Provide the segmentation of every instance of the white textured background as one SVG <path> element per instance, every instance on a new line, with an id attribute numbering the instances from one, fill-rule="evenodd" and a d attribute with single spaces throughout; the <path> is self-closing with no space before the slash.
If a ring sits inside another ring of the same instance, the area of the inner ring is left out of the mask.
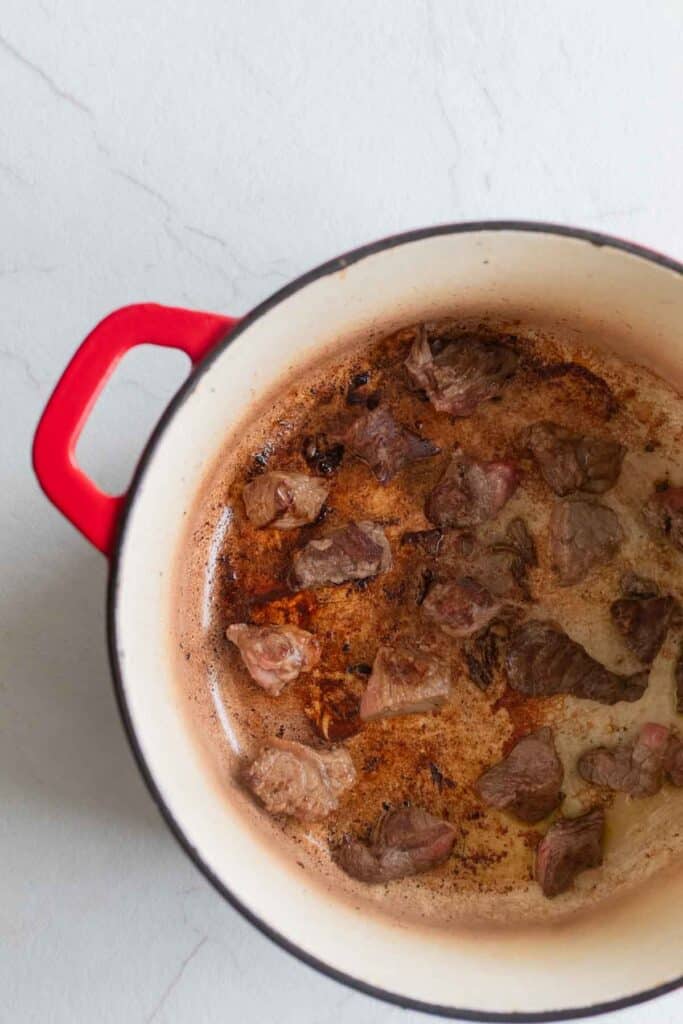
<path id="1" fill-rule="evenodd" d="M 423 1019 L 348 991 L 305 968 L 266 941 L 219 899 L 177 848 L 152 806 L 130 756 L 116 713 L 105 655 L 103 614 L 106 564 L 43 500 L 29 471 L 29 443 L 40 410 L 74 347 L 97 320 L 117 305 L 146 299 L 242 314 L 286 280 L 343 250 L 387 233 L 444 220 L 510 217 L 553 220 L 617 233 L 683 258 L 682 5 L 679 0 L 468 0 L 242 0 L 1 0 L 0 7 L 0 732 L 0 1021 L 15 1024 L 84 1024 L 239 1021 L 245 1024 L 386 1024 Z M 177 357 L 139 353 L 121 369 L 82 446 L 83 462 L 101 481 L 123 483 L 149 428 L 182 373 Z M 612 1017 L 623 1024 L 678 1024 L 683 1017 L 681 993 Z"/>

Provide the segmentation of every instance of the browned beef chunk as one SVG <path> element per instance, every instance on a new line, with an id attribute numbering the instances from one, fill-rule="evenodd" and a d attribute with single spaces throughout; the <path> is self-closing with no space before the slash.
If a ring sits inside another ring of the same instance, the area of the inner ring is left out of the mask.
<path id="1" fill-rule="evenodd" d="M 441 344 L 437 339 L 431 343 L 422 329 L 412 346 L 405 365 L 416 386 L 424 389 L 436 409 L 454 416 L 470 416 L 480 403 L 499 394 L 506 380 L 514 374 L 518 361 L 517 352 L 498 342 L 468 334 Z"/>
<path id="2" fill-rule="evenodd" d="M 679 487 L 672 487 L 654 494 L 644 507 L 643 512 L 646 521 L 654 531 L 667 538 L 679 551 L 683 551 L 683 486 Z"/>
<path id="3" fill-rule="evenodd" d="M 574 435 L 563 427 L 549 421 L 541 421 L 530 426 L 525 432 L 524 439 L 538 464 L 544 479 L 556 494 L 564 496 L 578 490 L 593 493 L 603 493 L 615 484 L 619 476 L 624 455 L 626 450 L 620 443 L 610 440 Z"/>
<path id="4" fill-rule="evenodd" d="M 482 774 L 475 784 L 476 791 L 485 803 L 497 809 L 508 811 L 523 821 L 534 823 L 545 817 L 560 804 L 563 768 L 555 748 L 552 731 L 547 727 L 543 727 L 522 738 L 502 761 L 494 765 Z"/>
<path id="5" fill-rule="evenodd" d="M 393 647 L 381 646 L 377 653 L 369 680 L 361 701 L 360 716 L 363 720 L 437 710 L 443 705 L 449 696 L 450 684 L 450 671 L 448 666 L 436 658 L 406 646 Z"/>
<path id="6" fill-rule="evenodd" d="M 500 543 L 505 543 L 515 551 L 525 566 L 533 566 L 537 565 L 537 556 L 535 543 L 523 519 L 516 517 L 510 521 L 506 529 L 505 541 Z"/>
<path id="7" fill-rule="evenodd" d="M 620 583 L 621 589 L 624 595 L 628 597 L 633 597 L 646 598 L 659 596 L 659 587 L 654 581 L 648 578 L 640 576 L 632 571 L 628 571 L 622 575 Z"/>
<path id="8" fill-rule="evenodd" d="M 440 449 L 430 441 L 421 438 L 396 422 L 387 408 L 380 407 L 359 416 L 348 429 L 343 438 L 346 449 L 368 464 L 380 484 L 386 484 L 408 464 L 414 461 L 428 458 L 438 453 Z"/>
<path id="9" fill-rule="evenodd" d="M 318 644 L 313 634 L 293 625 L 282 625 L 256 626 L 242 623 L 229 626 L 226 632 L 226 637 L 238 647 L 243 661 L 252 679 L 268 692 L 274 695 L 278 695 L 286 684 L 296 679 L 300 673 L 309 671 L 318 664 L 321 655 Z"/>
<path id="10" fill-rule="evenodd" d="M 511 613 L 516 613 L 517 609 L 508 606 L 501 610 L 501 614 L 491 621 L 488 626 L 474 635 L 464 646 L 464 655 L 468 673 L 471 679 L 481 690 L 486 691 L 493 681 L 495 672 L 498 668 L 501 660 L 501 655 L 514 624 Z"/>
<path id="11" fill-rule="evenodd" d="M 556 503 L 550 517 L 550 536 L 551 558 L 561 585 L 571 585 L 581 581 L 593 569 L 611 560 L 620 547 L 624 535 L 616 513 L 610 508 L 600 503 L 576 498 Z"/>
<path id="12" fill-rule="evenodd" d="M 570 888 L 577 875 L 587 869 L 602 865 L 605 817 L 603 809 L 597 808 L 575 818 L 562 818 L 551 826 L 537 848 L 535 866 L 535 877 L 546 897 L 552 898 Z"/>
<path id="13" fill-rule="evenodd" d="M 519 474 L 516 466 L 509 462 L 480 462 L 466 455 L 457 448 L 440 481 L 428 497 L 425 510 L 428 519 L 437 525 L 464 528 L 475 526 L 495 516 L 503 507 L 515 491 L 519 481 Z"/>
<path id="14" fill-rule="evenodd" d="M 535 545 L 523 521 L 517 517 L 509 523 L 504 536 L 489 546 L 480 545 L 472 534 L 447 532 L 439 549 L 437 566 L 440 576 L 469 577 L 475 579 L 496 598 L 514 600 L 527 599 L 529 595 L 526 577 L 528 569 L 536 563 Z"/>
<path id="15" fill-rule="evenodd" d="M 315 520 L 324 504 L 329 488 L 323 480 L 302 473 L 278 471 L 269 471 L 258 476 L 244 486 L 243 497 L 246 512 L 249 519 L 256 527 L 270 526 L 284 530 L 292 529 Z"/>
<path id="16" fill-rule="evenodd" d="M 500 611 L 501 603 L 482 585 L 470 577 L 463 577 L 432 584 L 422 605 L 424 614 L 439 625 L 445 632 L 454 637 L 467 637 L 486 626 Z"/>
<path id="17" fill-rule="evenodd" d="M 449 823 L 433 816 L 419 807 L 403 807 L 382 814 L 374 829 L 370 842 L 366 844 L 356 839 L 348 840 L 335 853 L 335 858 L 340 867 L 352 877 L 367 883 L 381 883 L 405 877 L 426 871 L 444 862 L 451 854 L 457 835 L 455 828 Z"/>
<path id="18" fill-rule="evenodd" d="M 667 727 L 654 722 L 643 725 L 635 741 L 618 744 L 615 748 L 598 747 L 588 750 L 578 759 L 578 770 L 583 779 L 593 784 L 639 797 L 649 796 L 658 792 L 662 785 L 670 754 L 671 730 Z"/>
<path id="19" fill-rule="evenodd" d="M 630 650 L 644 663 L 649 664 L 654 660 L 664 642 L 668 631 L 678 610 L 677 600 L 670 596 L 660 596 L 655 585 L 650 581 L 643 580 L 637 577 L 630 577 L 621 583 L 626 585 L 629 595 L 614 601 L 610 608 L 612 620 L 624 639 Z M 641 591 L 655 586 L 654 593 L 633 595 L 633 589 Z"/>
<path id="20" fill-rule="evenodd" d="M 321 539 L 312 540 L 302 549 L 295 553 L 293 560 L 293 578 L 300 588 L 312 588 L 341 583 L 348 580 L 359 580 L 373 576 L 390 568 L 392 564 L 391 550 L 382 528 L 377 524 L 370 522 L 350 523 Z"/>
<path id="21" fill-rule="evenodd" d="M 344 748 L 317 750 L 297 742 L 274 739 L 266 743 L 258 756 L 247 770 L 246 783 L 270 813 L 289 815 L 303 821 L 321 820 L 337 809 L 340 795 L 354 784 L 356 776 L 351 757 Z"/>
<path id="22" fill-rule="evenodd" d="M 679 714 L 683 714 L 683 643 L 679 649 L 678 655 L 674 669 L 674 677 L 676 709 Z"/>
<path id="23" fill-rule="evenodd" d="M 548 621 L 530 620 L 514 631 L 508 643 L 506 666 L 509 684 L 515 690 L 530 696 L 544 696 L 556 694 L 568 694 L 610 705 L 620 701 L 634 702 L 644 694 L 648 681 L 648 671 L 622 676 L 610 671 L 589 655 L 582 645 L 573 640 L 558 627 Z"/>

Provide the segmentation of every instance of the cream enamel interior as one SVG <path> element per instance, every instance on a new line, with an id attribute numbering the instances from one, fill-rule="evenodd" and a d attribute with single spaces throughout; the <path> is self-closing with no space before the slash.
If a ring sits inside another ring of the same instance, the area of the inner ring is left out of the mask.
<path id="1" fill-rule="evenodd" d="M 169 641 L 171 567 L 189 507 L 218 449 L 258 398 L 330 346 L 364 334 L 444 315 L 520 318 L 524 323 L 591 329 L 626 358 L 646 365 L 683 387 L 683 278 L 676 272 L 621 250 L 565 236 L 509 229 L 437 235 L 387 248 L 304 285 L 247 326 L 217 357 L 169 421 L 148 462 L 129 515 L 118 563 L 114 632 L 125 698 L 139 747 L 169 811 L 202 860 L 239 901 L 278 933 L 318 960 L 366 984 L 415 1001 L 483 1013 L 560 1012 L 621 999 L 672 981 L 681 974 L 683 871 L 653 883 L 608 910 L 555 927 L 508 934 L 418 929 L 377 917 L 369 920 L 347 903 L 321 897 L 321 889 L 282 860 L 207 781 L 207 772 L 175 690 Z"/>

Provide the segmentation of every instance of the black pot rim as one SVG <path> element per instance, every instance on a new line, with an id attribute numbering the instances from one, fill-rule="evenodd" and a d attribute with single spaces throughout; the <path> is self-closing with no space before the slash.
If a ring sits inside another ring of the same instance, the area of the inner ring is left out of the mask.
<path id="1" fill-rule="evenodd" d="M 672 991 L 683 985 L 683 974 L 673 981 L 618 999 L 573 1009 L 530 1013 L 485 1012 L 429 1003 L 407 997 L 370 985 L 319 960 L 296 945 L 245 906 L 213 872 L 173 816 L 148 767 L 138 741 L 127 703 L 116 643 L 116 617 L 121 549 L 132 511 L 142 481 L 166 426 L 225 347 L 268 311 L 311 283 L 381 251 L 438 235 L 502 231 L 524 232 L 560 236 L 627 253 L 663 267 L 683 276 L 683 264 L 651 249 L 601 233 L 545 222 L 506 220 L 446 223 L 393 235 L 354 249 L 313 269 L 293 280 L 257 306 L 238 323 L 191 374 L 165 409 L 142 453 L 131 482 L 125 507 L 119 521 L 110 568 L 107 595 L 107 640 L 115 694 L 124 729 L 139 769 L 159 812 L 177 841 L 204 876 L 227 902 L 263 934 L 300 961 L 346 986 L 390 1004 L 446 1018 L 506 1024 L 532 1024 L 585 1018 L 633 1006 Z"/>

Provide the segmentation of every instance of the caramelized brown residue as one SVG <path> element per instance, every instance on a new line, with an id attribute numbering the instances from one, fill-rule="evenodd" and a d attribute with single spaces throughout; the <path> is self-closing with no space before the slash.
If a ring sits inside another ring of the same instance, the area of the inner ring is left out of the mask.
<path id="1" fill-rule="evenodd" d="M 633 416 L 622 400 L 627 393 L 614 371 L 610 379 L 598 358 L 585 353 L 570 358 L 567 347 L 549 339 L 521 336 L 510 341 L 521 353 L 520 368 L 496 402 L 483 402 L 472 416 L 456 421 L 438 412 L 410 387 L 402 362 L 414 333 L 409 328 L 373 344 L 362 354 L 328 368 L 311 382 L 293 386 L 276 406 L 275 420 L 256 422 L 241 445 L 239 458 L 229 452 L 194 537 L 194 550 L 207 549 L 219 511 L 228 505 L 233 519 L 223 542 L 212 587 L 212 621 L 207 633 L 189 631 L 182 637 L 188 652 L 215 666 L 243 753 L 249 757 L 272 734 L 315 743 L 345 742 L 359 774 L 355 787 L 344 795 L 338 814 L 314 832 L 318 838 L 335 844 L 346 834 L 366 835 L 382 809 L 408 800 L 458 825 L 462 836 L 454 858 L 413 884 L 433 891 L 510 893 L 528 882 L 539 832 L 482 805 L 471 786 L 482 771 L 507 753 L 520 737 L 542 724 L 562 721 L 564 697 L 530 699 L 507 688 L 502 667 L 485 693 L 472 682 L 461 646 L 424 622 L 419 606 L 438 558 L 438 544 L 425 546 L 404 535 L 432 528 L 422 510 L 456 444 L 478 458 L 516 459 L 524 474 L 518 493 L 497 520 L 479 532 L 484 540 L 499 537 L 508 521 L 521 514 L 538 544 L 539 565 L 529 576 L 532 594 L 544 609 L 586 600 L 581 589 L 559 592 L 550 569 L 546 541 L 547 521 L 554 498 L 517 440 L 524 425 L 548 417 L 578 432 L 594 432 L 618 439 L 648 459 L 656 446 L 676 444 L 676 438 L 661 436 L 654 417 Z M 360 723 L 358 702 L 378 645 L 415 637 L 452 662 L 452 700 L 439 712 Z M 312 591 L 292 592 L 289 574 L 293 550 L 354 518 L 381 522 L 392 547 L 393 569 L 375 579 Z M 364 395 L 380 396 L 398 422 L 440 446 L 441 454 L 410 466 L 382 488 L 364 463 L 340 452 L 331 439 Z M 277 700 L 251 683 L 234 648 L 224 639 L 227 624 L 243 621 L 261 624 L 293 623 L 316 634 L 323 652 L 318 668 L 287 687 Z M 325 473 L 331 490 L 319 522 L 292 532 L 253 528 L 245 517 L 241 499 L 243 483 L 268 467 L 310 472 L 311 466 Z M 305 838 L 306 828 L 289 822 L 287 835 Z"/>

